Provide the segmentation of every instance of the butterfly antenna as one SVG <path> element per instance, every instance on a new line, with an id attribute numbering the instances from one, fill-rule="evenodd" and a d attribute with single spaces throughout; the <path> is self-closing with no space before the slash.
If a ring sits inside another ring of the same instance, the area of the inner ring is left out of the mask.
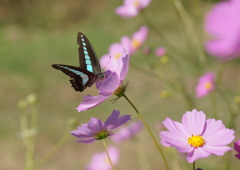
<path id="1" fill-rule="evenodd" d="M 110 56 L 108 61 L 104 67 L 103 68 L 104 71 L 106 67 L 109 63 L 112 57 Z"/>

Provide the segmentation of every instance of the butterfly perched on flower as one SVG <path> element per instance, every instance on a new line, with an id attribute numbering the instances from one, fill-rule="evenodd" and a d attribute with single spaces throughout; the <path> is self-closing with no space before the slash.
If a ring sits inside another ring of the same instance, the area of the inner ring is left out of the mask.
<path id="1" fill-rule="evenodd" d="M 59 64 L 53 64 L 52 67 L 56 69 L 60 70 L 71 78 L 70 80 L 69 80 L 75 90 L 80 92 L 84 91 L 87 87 L 91 87 L 94 83 L 103 80 L 105 77 L 105 73 L 101 73 L 101 68 L 96 54 L 90 42 L 87 38 L 83 33 L 79 32 L 77 36 L 77 42 L 79 45 L 78 51 L 79 53 L 79 61 L 80 65 L 79 67 L 67 65 Z"/>

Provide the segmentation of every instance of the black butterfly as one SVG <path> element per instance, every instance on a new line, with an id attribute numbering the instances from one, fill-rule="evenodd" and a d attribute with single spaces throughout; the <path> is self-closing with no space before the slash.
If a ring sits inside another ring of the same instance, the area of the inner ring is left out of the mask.
<path id="1" fill-rule="evenodd" d="M 52 67 L 56 69 L 60 70 L 67 75 L 71 77 L 70 82 L 75 90 L 81 92 L 87 88 L 87 87 L 91 87 L 94 83 L 104 79 L 105 75 L 105 74 L 101 72 L 101 68 L 96 54 L 91 44 L 87 38 L 83 33 L 79 32 L 77 36 L 77 42 L 79 45 L 78 51 L 79 53 L 79 58 L 80 66 L 78 67 L 67 65 L 57 64 L 53 64 Z"/>

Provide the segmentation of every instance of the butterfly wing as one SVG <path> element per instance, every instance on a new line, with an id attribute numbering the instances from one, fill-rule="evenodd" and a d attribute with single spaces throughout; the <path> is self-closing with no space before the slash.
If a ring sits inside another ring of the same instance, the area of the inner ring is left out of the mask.
<path id="1" fill-rule="evenodd" d="M 79 45 L 78 52 L 79 50 L 79 56 L 80 68 L 83 69 L 88 70 L 88 71 L 96 74 L 101 72 L 101 68 L 96 54 L 90 42 L 87 38 L 83 33 L 79 32 L 77 38 L 77 42 Z"/>
<path id="2" fill-rule="evenodd" d="M 81 92 L 88 87 L 91 87 L 93 83 L 94 83 L 98 76 L 93 73 L 78 67 L 68 65 L 54 64 L 51 66 L 56 69 L 60 70 L 64 73 L 70 77 L 71 77 L 70 82 L 71 83 L 73 88 L 77 91 L 79 91 Z"/>

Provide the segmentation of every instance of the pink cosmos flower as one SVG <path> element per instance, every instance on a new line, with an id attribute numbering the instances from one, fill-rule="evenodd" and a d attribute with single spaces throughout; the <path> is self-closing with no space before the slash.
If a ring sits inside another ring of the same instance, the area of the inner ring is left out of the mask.
<path id="1" fill-rule="evenodd" d="M 80 139 L 81 140 L 77 140 L 77 142 L 89 144 L 87 143 L 91 143 L 97 140 L 101 140 L 104 139 L 109 136 L 113 135 L 112 131 L 126 123 L 130 120 L 131 120 L 131 115 L 124 115 L 120 117 L 119 118 L 120 113 L 119 111 L 113 110 L 112 114 L 111 114 L 105 122 L 103 122 L 99 119 L 92 117 L 90 121 L 86 124 L 82 124 L 82 126 L 79 126 L 77 130 L 71 131 L 71 134 L 76 137 Z"/>
<path id="2" fill-rule="evenodd" d="M 166 53 L 166 49 L 162 47 L 158 47 L 155 52 L 155 55 L 159 57 L 161 57 Z"/>
<path id="3" fill-rule="evenodd" d="M 214 39 L 206 43 L 206 50 L 211 54 L 221 59 L 222 60 L 229 60 L 240 56 L 240 24 L 239 20 L 240 16 L 240 1 L 238 0 L 227 0 L 229 1 L 224 1 L 216 4 L 209 13 L 206 18 L 205 24 L 205 28 L 208 33 L 214 37 Z"/>
<path id="4" fill-rule="evenodd" d="M 207 157 L 210 155 L 214 155 L 221 156 L 228 151 L 232 149 L 226 145 L 230 144 L 235 137 L 234 134 L 234 130 L 226 128 L 223 124 L 221 120 L 209 119 L 206 120 L 206 116 L 202 111 L 198 111 L 194 109 L 193 111 L 189 111 L 184 114 L 182 118 L 182 123 L 177 122 L 172 120 L 168 118 L 163 122 L 164 126 L 170 131 L 164 131 L 160 132 L 160 136 L 162 145 L 169 147 L 175 147 L 179 152 L 183 153 L 187 153 L 187 160 L 190 164 L 198 159 Z"/>
<path id="5" fill-rule="evenodd" d="M 206 74 L 202 76 L 198 79 L 198 85 L 196 87 L 196 97 L 199 98 L 203 97 L 207 95 L 212 91 L 215 89 L 215 76 L 210 72 L 206 72 L 208 73 L 204 73 Z"/>
<path id="6" fill-rule="evenodd" d="M 111 138 L 114 142 L 118 143 L 131 138 L 135 137 L 137 133 L 141 131 L 143 127 L 143 126 L 142 122 L 141 122 L 137 121 L 139 122 L 134 122 L 129 125 L 128 127 L 124 127 L 122 128 L 111 137 Z"/>
<path id="7" fill-rule="evenodd" d="M 124 0 L 124 5 L 117 8 L 116 8 L 115 12 L 119 15 L 125 18 L 130 18 L 136 16 L 137 16 L 141 9 L 145 8 L 150 4 L 151 0 Z"/>
<path id="8" fill-rule="evenodd" d="M 129 55 L 127 55 L 125 50 L 124 50 L 121 57 L 118 60 L 118 65 L 115 69 L 115 71 L 109 71 L 111 70 L 106 71 L 106 78 L 102 81 L 97 83 L 97 88 L 99 91 L 99 95 L 97 96 L 89 96 L 91 95 L 84 96 L 83 102 L 76 108 L 78 111 L 79 112 L 88 110 L 95 107 L 103 102 L 107 99 L 112 95 L 115 94 L 115 95 L 119 95 L 119 91 L 121 91 L 121 88 L 124 80 L 126 76 L 128 71 L 129 61 Z"/>
<path id="9" fill-rule="evenodd" d="M 126 46 L 127 50 L 127 52 L 131 55 L 138 49 L 141 47 L 141 46 L 145 41 L 147 37 L 148 33 L 148 27 L 144 26 L 142 26 L 138 31 L 133 34 L 132 38 L 130 38 L 126 36 L 122 37 L 122 43 Z"/>
<path id="10" fill-rule="evenodd" d="M 111 170 L 112 168 L 109 162 L 107 157 L 106 152 L 102 152 L 94 154 L 92 158 L 91 163 L 87 165 L 86 170 Z M 120 152 L 117 148 L 113 146 L 109 146 L 108 148 L 108 152 L 110 157 L 113 164 L 114 165 L 116 165 L 117 164 L 119 160 Z"/>
<path id="11" fill-rule="evenodd" d="M 101 67 L 105 69 L 106 70 L 115 71 L 118 66 L 119 62 L 122 62 L 118 60 L 120 59 L 121 61 L 121 55 L 122 57 L 124 50 L 122 49 L 126 49 L 126 53 L 128 53 L 128 50 L 129 44 L 125 44 L 128 42 L 125 42 L 124 38 L 122 38 L 120 43 L 113 43 L 109 48 L 109 53 L 107 54 L 105 54 L 101 57 L 100 62 Z"/>
<path id="12" fill-rule="evenodd" d="M 238 141 L 234 143 L 234 150 L 238 152 L 239 153 L 235 155 L 240 161 L 240 138 Z"/>

